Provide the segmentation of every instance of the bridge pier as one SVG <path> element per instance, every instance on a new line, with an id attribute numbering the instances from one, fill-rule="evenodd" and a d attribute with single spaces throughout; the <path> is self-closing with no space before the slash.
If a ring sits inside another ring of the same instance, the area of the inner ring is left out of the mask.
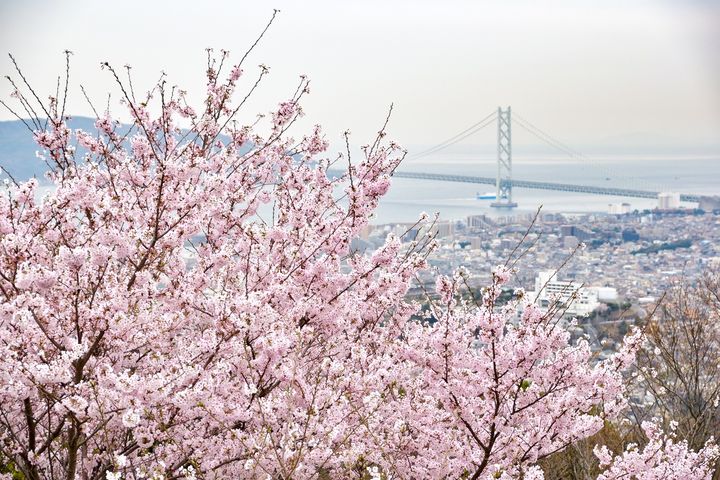
<path id="1" fill-rule="evenodd" d="M 496 198 L 495 202 L 491 203 L 491 207 L 502 208 L 510 208 L 517 207 L 517 203 L 513 202 L 512 197 L 512 152 L 511 129 L 511 108 L 508 106 L 506 110 L 498 107 L 497 119 L 498 123 L 497 136 L 497 146 L 498 150 L 497 165 L 496 190 Z"/>

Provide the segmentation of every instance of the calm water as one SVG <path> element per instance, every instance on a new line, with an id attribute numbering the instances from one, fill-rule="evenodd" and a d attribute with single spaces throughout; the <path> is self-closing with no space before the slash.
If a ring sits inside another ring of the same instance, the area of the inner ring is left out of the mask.
<path id="1" fill-rule="evenodd" d="M 514 178 L 528 180 L 666 191 L 720 195 L 720 157 L 646 156 L 635 155 L 598 158 L 592 161 L 566 160 L 549 156 L 535 156 L 531 159 L 516 156 L 513 161 Z M 476 200 L 476 193 L 494 192 L 494 186 L 395 178 L 388 194 L 383 198 L 372 222 L 376 224 L 416 221 L 421 212 L 433 213 L 439 211 L 442 219 L 463 219 L 469 215 L 484 214 L 495 217 L 511 213 L 534 212 L 542 203 L 544 212 L 607 212 L 608 204 L 627 202 L 635 209 L 655 208 L 656 200 L 570 193 L 517 188 L 513 189 L 513 200 L 520 205 L 512 210 L 490 208 L 491 200 Z M 399 170 L 410 171 L 495 177 L 497 167 L 493 156 L 477 157 L 464 154 L 446 154 L 439 158 L 427 157 L 419 160 L 407 159 Z M 38 198 L 49 191 L 50 187 L 39 187 Z"/>
<path id="2" fill-rule="evenodd" d="M 549 156 L 535 156 L 531 158 L 515 157 L 513 161 L 513 176 L 518 179 L 649 190 L 720 195 L 720 157 L 713 157 L 618 155 L 591 159 L 565 159 Z M 373 223 L 407 222 L 415 220 L 422 211 L 430 213 L 438 211 L 444 219 L 460 219 L 473 214 L 506 215 L 508 211 L 490 208 L 491 200 L 475 200 L 475 194 L 493 191 L 494 186 L 395 178 L 388 194 L 381 202 Z M 544 212 L 606 212 L 608 204 L 626 202 L 634 209 L 654 208 L 658 202 L 654 200 L 515 188 L 512 199 L 520 205 L 511 212 L 535 211 L 542 203 Z M 398 170 L 407 171 L 483 176 L 495 177 L 497 168 L 494 158 L 489 156 L 479 158 L 464 154 L 447 154 L 440 158 L 427 157 L 419 160 L 408 159 Z"/>

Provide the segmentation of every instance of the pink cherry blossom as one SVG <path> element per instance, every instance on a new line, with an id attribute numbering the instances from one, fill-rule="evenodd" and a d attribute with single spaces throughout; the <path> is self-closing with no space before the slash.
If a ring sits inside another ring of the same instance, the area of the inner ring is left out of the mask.
<path id="1" fill-rule="evenodd" d="M 616 480 L 630 478 L 634 478 L 638 480 L 662 480 L 670 478 L 685 479 L 710 480 L 713 476 L 714 466 L 720 457 L 720 448 L 711 440 L 698 452 L 691 451 L 685 441 L 676 441 L 672 432 L 665 435 L 658 426 L 651 422 L 643 422 L 642 427 L 648 441 L 644 448 L 640 449 L 635 445 L 631 445 L 620 455 L 614 458 L 606 447 L 596 447 L 595 452 L 602 467 L 607 467 L 597 480 Z"/>
<path id="2" fill-rule="evenodd" d="M 296 93 L 265 118 L 238 116 L 245 92 L 237 93 L 242 65 L 223 73 L 221 59 L 209 59 L 205 102 L 193 108 L 163 80 L 138 101 L 108 63 L 105 67 L 117 81 L 134 128 L 127 139 L 116 133 L 117 122 L 109 113 L 96 121 L 97 132 L 70 131 L 53 100 L 46 129 L 32 132 L 50 167 L 47 177 L 55 189 L 38 200 L 36 180 L 8 186 L 0 201 L 0 451 L 25 478 L 345 478 L 362 475 L 378 478 L 543 478 L 537 461 L 593 434 L 625 407 L 622 372 L 630 366 L 643 334 L 633 333 L 618 356 L 595 363 L 586 340 L 573 342 L 552 311 L 546 314 L 520 296 L 503 306 L 497 300 L 512 272 L 502 266 L 493 270 L 491 284 L 463 300 L 467 272 L 437 277 L 426 317 L 407 295 L 437 244 L 429 228 L 409 244 L 392 235 L 371 255 L 351 251 L 351 243 L 367 225 L 405 152 L 385 139 L 384 127 L 342 178 L 329 178 L 328 144 L 318 126 L 299 142 L 288 136 L 308 85 L 304 77 Z M 651 448 L 615 459 L 598 449 L 607 480 L 625 472 L 675 463 L 687 478 L 702 478 L 718 451 L 712 444 L 696 453 L 648 429 Z M 72 147 L 76 142 L 88 151 L 81 158 Z M 180 128 L 179 119 L 192 122 L 190 129 Z"/>

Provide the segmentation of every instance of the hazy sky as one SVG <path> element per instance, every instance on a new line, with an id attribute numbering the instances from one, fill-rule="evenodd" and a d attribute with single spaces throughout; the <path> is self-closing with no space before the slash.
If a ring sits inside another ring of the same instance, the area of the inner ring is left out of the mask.
<path id="1" fill-rule="evenodd" d="M 72 86 L 82 81 L 95 101 L 102 104 L 106 91 L 116 92 L 108 73 L 99 69 L 100 61 L 133 65 L 136 89 L 148 89 L 162 70 L 191 93 L 201 94 L 206 47 L 226 48 L 239 57 L 250 45 L 276 7 L 282 12 L 246 66 L 250 75 L 261 62 L 271 67 L 271 73 L 247 114 L 265 111 L 294 92 L 299 73 L 310 76 L 312 92 L 305 103 L 305 124 L 320 123 L 334 140 L 348 127 L 357 143 L 364 143 L 379 127 L 391 102 L 396 106 L 390 130 L 393 138 L 408 146 L 438 144 L 502 105 L 508 105 L 545 130 L 573 146 L 622 141 L 620 137 L 661 138 L 670 145 L 720 145 L 720 1 L 667 0 L 463 1 L 250 1 L 83 1 L 0 0 L 0 43 L 3 52 L 13 52 L 38 89 L 47 95 L 55 89 L 55 78 L 63 69 L 63 49 L 73 50 Z M 86 115 L 90 112 L 76 87 L 71 98 L 71 113 Z M 8 58 L 0 59 L 0 74 L 12 73 Z M 494 132 L 488 131 L 472 141 L 490 144 Z M 0 93 L 6 99 L 10 89 L 3 83 Z M 9 113 L 2 111 L 0 119 L 10 119 Z"/>

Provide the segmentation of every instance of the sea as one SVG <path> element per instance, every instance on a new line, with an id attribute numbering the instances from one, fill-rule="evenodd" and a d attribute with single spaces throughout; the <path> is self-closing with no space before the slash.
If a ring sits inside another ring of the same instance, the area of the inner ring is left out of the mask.
<path id="1" fill-rule="evenodd" d="M 654 209 L 658 200 L 519 188 L 513 188 L 513 201 L 519 205 L 512 209 L 490 207 L 493 200 L 475 198 L 479 194 L 494 193 L 495 185 L 490 185 L 415 179 L 393 178 L 389 192 L 383 197 L 370 222 L 375 225 L 415 222 L 423 212 L 430 214 L 439 213 L 442 220 L 460 220 L 472 215 L 484 214 L 492 218 L 532 214 L 542 205 L 542 212 L 572 214 L 595 213 L 607 213 L 610 204 L 629 203 L 631 210 Z M 618 154 L 599 157 L 570 159 L 548 155 L 516 156 L 513 160 L 513 179 L 526 180 L 693 194 L 720 195 L 720 155 L 664 155 Z M 495 156 L 469 153 L 446 153 L 441 155 L 405 159 L 397 171 L 495 177 L 498 170 Z M 37 192 L 38 199 L 53 189 L 42 185 Z M 682 202 L 681 206 L 692 208 L 695 204 Z M 269 209 L 264 216 L 272 216 Z"/>
<path id="2" fill-rule="evenodd" d="M 513 160 L 513 179 L 635 189 L 692 194 L 720 195 L 720 155 L 667 155 L 634 153 L 572 158 L 549 155 L 516 156 Z M 389 192 L 381 201 L 371 223 L 378 224 L 413 222 L 423 212 L 430 214 L 439 212 L 441 220 L 461 220 L 470 215 L 484 214 L 494 218 L 504 216 L 534 212 L 542 205 L 542 212 L 573 213 L 607 213 L 610 204 L 629 203 L 632 210 L 651 209 L 657 207 L 657 200 L 519 188 L 513 188 L 513 200 L 519 207 L 511 209 L 500 209 L 491 207 L 492 200 L 478 200 L 476 195 L 494 192 L 494 185 L 471 184 L 417 179 L 393 178 Z M 466 153 L 444 153 L 415 159 L 409 157 L 399 166 L 398 171 L 496 177 L 497 165 L 495 156 Z M 686 207 L 697 206 L 690 203 L 682 203 Z"/>

